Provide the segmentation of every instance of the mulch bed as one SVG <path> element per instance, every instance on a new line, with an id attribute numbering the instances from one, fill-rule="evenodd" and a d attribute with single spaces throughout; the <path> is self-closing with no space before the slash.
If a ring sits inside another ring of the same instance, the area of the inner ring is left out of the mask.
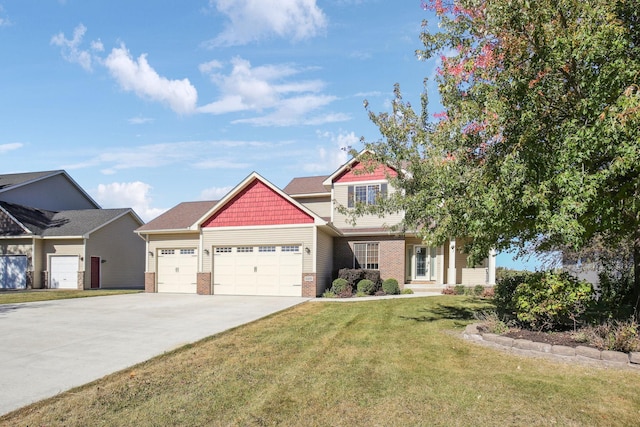
<path id="1" fill-rule="evenodd" d="M 571 331 L 551 332 L 543 332 L 520 329 L 513 329 L 502 335 L 504 336 L 516 339 L 524 339 L 536 342 L 540 342 L 555 345 L 560 345 L 572 347 L 583 346 L 591 346 L 587 343 L 577 341 L 573 339 Z"/>

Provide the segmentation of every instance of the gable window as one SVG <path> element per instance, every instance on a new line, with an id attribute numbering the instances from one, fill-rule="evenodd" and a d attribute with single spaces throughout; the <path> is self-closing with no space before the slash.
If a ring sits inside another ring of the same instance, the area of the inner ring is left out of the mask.
<path id="1" fill-rule="evenodd" d="M 381 184 L 352 185 L 348 187 L 348 207 L 353 207 L 357 204 L 376 205 L 380 197 L 385 197 L 387 192 L 387 184 Z"/>
<path id="2" fill-rule="evenodd" d="M 379 269 L 379 243 L 354 243 L 354 268 L 371 269 Z"/>

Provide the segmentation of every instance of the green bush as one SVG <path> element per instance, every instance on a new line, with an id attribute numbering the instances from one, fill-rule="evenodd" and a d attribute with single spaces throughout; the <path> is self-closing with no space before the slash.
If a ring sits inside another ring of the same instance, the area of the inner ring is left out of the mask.
<path id="1" fill-rule="evenodd" d="M 376 286 L 374 282 L 368 279 L 363 279 L 358 282 L 357 286 L 357 290 L 358 292 L 362 292 L 368 295 L 372 295 L 377 291 Z"/>
<path id="2" fill-rule="evenodd" d="M 397 280 L 392 278 L 391 278 L 384 280 L 382 283 L 382 290 L 387 294 L 391 295 L 395 295 L 400 294 L 400 290 L 399 285 Z"/>
<path id="3" fill-rule="evenodd" d="M 585 281 L 581 281 L 567 273 L 538 272 L 531 275 L 523 282 L 517 286 L 513 295 L 513 304 L 515 308 L 517 319 L 533 329 L 542 330 L 548 330 L 566 328 L 571 326 L 575 329 L 585 311 L 594 303 L 594 293 L 593 286 Z"/>
<path id="4" fill-rule="evenodd" d="M 512 274 L 504 277 L 498 281 L 494 288 L 494 302 L 497 312 L 500 317 L 511 317 L 515 315 L 516 310 L 513 298 L 516 288 L 527 280 L 532 273 L 528 272 L 524 272 L 517 274 Z"/>
<path id="5" fill-rule="evenodd" d="M 476 296 L 481 296 L 483 293 L 485 289 L 486 288 L 482 285 L 476 285 L 473 289 L 473 294 Z"/>
<path id="6" fill-rule="evenodd" d="M 360 269 L 343 268 L 338 271 L 338 278 L 346 280 L 351 287 L 355 288 L 358 282 L 364 278 L 364 271 Z"/>
<path id="7" fill-rule="evenodd" d="M 414 294 L 414 291 L 413 290 L 409 288 L 406 288 L 401 291 L 401 294 Z"/>
<path id="8" fill-rule="evenodd" d="M 454 288 L 454 294 L 457 295 L 464 295 L 465 293 L 465 286 L 463 285 L 455 285 Z"/>
<path id="9" fill-rule="evenodd" d="M 348 281 L 342 278 L 337 278 L 332 282 L 331 291 L 335 294 L 340 294 L 345 292 L 349 286 L 349 285 Z"/>

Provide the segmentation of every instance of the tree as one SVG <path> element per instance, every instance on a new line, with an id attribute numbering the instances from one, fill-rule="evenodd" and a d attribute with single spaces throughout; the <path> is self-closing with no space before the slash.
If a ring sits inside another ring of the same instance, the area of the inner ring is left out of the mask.
<path id="1" fill-rule="evenodd" d="M 421 38 L 425 48 L 416 52 L 420 58 L 440 57 L 437 81 L 444 111 L 427 118 L 425 95 L 420 113 L 403 101 L 398 86 L 392 113 L 368 113 L 384 137 L 380 142 L 368 144 L 378 161 L 385 161 L 407 172 L 396 177 L 394 184 L 402 190 L 376 209 L 406 211 L 404 228 L 418 230 L 425 240 L 438 245 L 451 236 L 473 236 L 466 249 L 473 260 L 484 257 L 490 248 L 503 249 L 533 243 L 538 251 L 563 246 L 580 249 L 597 235 L 611 248 L 626 241 L 633 243 L 636 292 L 640 293 L 640 5 L 638 0 L 452 0 L 432 0 L 422 3 L 438 17 L 440 32 L 430 33 L 425 21 Z"/>

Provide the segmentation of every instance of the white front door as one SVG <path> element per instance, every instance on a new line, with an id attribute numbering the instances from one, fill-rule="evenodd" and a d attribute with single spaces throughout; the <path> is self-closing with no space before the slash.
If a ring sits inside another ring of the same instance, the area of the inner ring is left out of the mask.
<path id="1" fill-rule="evenodd" d="M 78 275 L 79 263 L 78 256 L 51 256 L 50 261 L 50 288 L 55 289 L 78 289 Z"/>
<path id="2" fill-rule="evenodd" d="M 436 256 L 436 251 L 434 247 L 420 246 L 414 246 L 414 254 L 413 280 L 420 280 L 431 281 L 436 280 L 436 262 L 435 264 Z"/>

